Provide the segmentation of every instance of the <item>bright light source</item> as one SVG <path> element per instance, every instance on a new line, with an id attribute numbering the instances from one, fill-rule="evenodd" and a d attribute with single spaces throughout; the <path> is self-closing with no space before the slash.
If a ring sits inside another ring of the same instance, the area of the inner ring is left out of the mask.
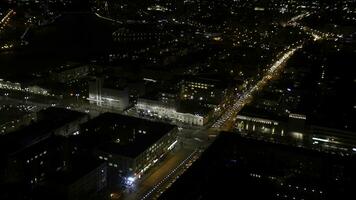
<path id="1" fill-rule="evenodd" d="M 134 177 L 128 177 L 127 180 L 131 182 L 133 182 L 137 179 Z"/>
<path id="2" fill-rule="evenodd" d="M 128 185 L 132 185 L 136 179 L 136 177 L 130 176 L 131 177 L 127 177 L 126 180 L 126 184 Z"/>
<path id="3" fill-rule="evenodd" d="M 314 137 L 311 139 L 318 141 L 325 142 L 329 142 L 329 139 L 326 139 Z"/>
<path id="4" fill-rule="evenodd" d="M 169 150 L 173 149 L 173 148 L 178 141 L 176 140 L 166 149 Z"/>

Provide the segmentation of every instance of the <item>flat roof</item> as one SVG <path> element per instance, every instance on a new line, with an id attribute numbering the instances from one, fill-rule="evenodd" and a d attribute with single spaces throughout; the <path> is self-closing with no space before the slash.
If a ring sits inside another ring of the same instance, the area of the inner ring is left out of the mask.
<path id="1" fill-rule="evenodd" d="M 188 75 L 184 77 L 184 80 L 187 82 L 198 82 L 208 84 L 214 84 L 215 87 L 218 88 L 224 89 L 227 88 L 228 84 L 228 81 L 226 80 L 221 79 L 221 77 L 216 77 L 218 76 L 213 77 L 205 76 L 196 76 Z"/>
<path id="2" fill-rule="evenodd" d="M 0 154 L 9 155 L 13 155 L 20 152 L 33 145 L 45 139 L 50 137 L 51 133 L 51 132 L 55 127 L 52 125 L 48 123 L 44 122 L 37 122 L 32 124 L 14 132 L 11 132 L 5 135 L 1 135 L 0 138 Z"/>
<path id="3" fill-rule="evenodd" d="M 278 121 L 283 122 L 287 122 L 288 120 L 288 115 L 284 114 L 285 113 L 280 113 L 276 111 L 272 111 L 267 109 L 261 108 L 256 107 L 254 104 L 250 104 L 243 107 L 239 113 L 239 115 L 247 116 L 252 117 L 261 118 L 265 119 Z"/>
<path id="4" fill-rule="evenodd" d="M 54 186 L 59 184 L 68 186 L 74 183 L 82 178 L 91 172 L 106 164 L 104 161 L 101 161 L 96 159 L 92 157 L 84 156 L 77 156 L 73 158 L 72 158 L 67 167 L 62 170 L 57 172 L 53 174 L 49 177 L 48 182 L 54 185 Z"/>
<path id="5" fill-rule="evenodd" d="M 38 112 L 38 116 L 41 120 L 46 121 L 52 121 L 58 123 L 58 121 L 61 122 L 68 122 L 88 116 L 86 113 L 84 113 L 76 111 L 58 107 L 49 107 L 49 108 L 41 110 Z"/>
<path id="6" fill-rule="evenodd" d="M 185 113 L 189 113 L 194 115 L 198 115 L 203 117 L 209 114 L 213 109 L 214 108 L 210 108 L 202 106 L 197 103 L 193 101 L 185 100 L 187 101 L 181 101 L 177 110 L 177 112 Z"/>
<path id="7" fill-rule="evenodd" d="M 60 108 L 50 107 L 52 108 L 45 109 L 38 112 L 38 121 L 34 122 L 27 126 L 16 131 L 0 136 L 0 153 L 8 154 L 8 155 L 17 153 L 38 142 L 49 137 L 52 133 L 53 130 L 59 128 L 72 121 L 81 117 L 83 117 L 87 114 L 74 111 Z"/>
<path id="8" fill-rule="evenodd" d="M 136 157 L 156 142 L 166 134 L 176 128 L 177 126 L 160 122 L 156 122 L 138 118 L 112 113 L 105 113 L 83 124 L 81 128 L 82 132 L 79 136 L 84 140 L 78 139 L 79 142 L 82 141 L 92 146 L 96 146 L 100 150 L 128 157 Z"/>

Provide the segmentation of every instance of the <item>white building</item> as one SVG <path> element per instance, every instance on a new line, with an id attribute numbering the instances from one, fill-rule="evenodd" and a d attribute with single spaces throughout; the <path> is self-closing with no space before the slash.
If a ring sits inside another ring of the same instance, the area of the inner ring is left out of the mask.
<path id="1" fill-rule="evenodd" d="M 91 104 L 101 107 L 116 110 L 121 111 L 125 109 L 129 106 L 129 96 L 127 88 L 123 88 L 113 87 L 110 85 L 105 85 L 105 80 L 99 79 L 94 80 L 96 81 L 91 81 L 89 84 L 89 96 L 88 100 L 89 100 Z"/>
<path id="2" fill-rule="evenodd" d="M 188 110 L 184 111 L 182 109 L 178 109 L 175 107 L 171 107 L 164 105 L 158 101 L 145 99 L 139 99 L 136 105 L 136 108 L 144 114 L 152 117 L 156 117 L 164 119 L 168 119 L 172 120 L 176 122 L 180 122 L 188 124 L 202 126 L 206 124 L 209 120 L 211 112 L 206 112 L 205 110 L 207 109 L 199 109 L 200 113 Z"/>

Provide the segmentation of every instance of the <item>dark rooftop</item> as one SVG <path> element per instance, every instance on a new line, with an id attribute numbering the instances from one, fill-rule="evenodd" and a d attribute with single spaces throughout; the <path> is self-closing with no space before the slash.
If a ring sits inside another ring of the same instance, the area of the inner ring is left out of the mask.
<path id="1" fill-rule="evenodd" d="M 202 199 L 232 199 L 240 197 L 249 197 L 246 199 L 280 199 L 277 197 L 287 197 L 299 199 L 340 199 L 344 198 L 353 191 L 352 186 L 356 177 L 353 168 L 356 163 L 354 157 L 344 157 L 290 146 L 245 138 L 233 133 L 221 133 L 215 141 L 191 167 L 159 198 L 162 199 Z"/>
<path id="2" fill-rule="evenodd" d="M 218 77 L 217 75 L 213 77 L 209 76 L 199 75 L 201 76 L 185 76 L 184 79 L 186 81 L 193 82 L 197 82 L 209 84 L 215 84 L 213 85 L 217 88 L 226 89 L 228 85 L 228 83 L 225 78 L 224 80 L 222 77 Z"/>
<path id="3" fill-rule="evenodd" d="M 48 182 L 52 184 L 52 185 L 56 185 L 60 184 L 65 186 L 69 186 L 85 176 L 86 175 L 100 167 L 107 164 L 105 162 L 86 156 L 78 156 L 71 159 L 70 164 L 69 166 L 56 173 L 51 175 L 49 178 Z"/>
<path id="4" fill-rule="evenodd" d="M 60 108 L 56 108 L 52 107 L 38 112 L 38 121 L 34 122 L 27 126 L 17 131 L 0 136 L 0 152 L 6 154 L 14 154 L 18 152 L 22 151 L 28 147 L 47 138 L 51 136 L 54 130 L 80 117 L 84 117 L 86 114 L 78 112 Z"/>
<path id="5" fill-rule="evenodd" d="M 210 113 L 213 109 L 213 108 L 204 107 L 193 101 L 185 100 L 187 101 L 181 101 L 179 106 L 177 110 L 178 112 L 194 114 L 195 115 L 203 116 L 203 117 Z"/>
<path id="6" fill-rule="evenodd" d="M 248 105 L 244 107 L 243 107 L 241 111 L 240 110 L 239 115 L 242 115 L 251 117 L 262 118 L 271 120 L 282 121 L 287 121 L 288 119 L 288 115 L 284 115 L 283 113 L 276 112 L 272 110 L 264 109 L 266 108 L 257 107 L 253 105 Z"/>
<path id="7" fill-rule="evenodd" d="M 101 161 L 96 160 L 91 157 L 85 156 L 77 156 L 72 158 L 67 167 L 53 174 L 49 175 L 49 177 L 37 187 L 32 191 L 33 199 L 48 199 L 57 200 L 72 199 L 68 195 L 73 188 L 73 184 L 85 177 L 89 174 L 91 174 L 95 171 L 97 173 L 92 176 L 96 176 L 96 180 L 91 177 L 90 181 L 97 181 L 102 180 L 98 173 L 105 173 L 102 175 L 106 177 L 107 173 L 106 171 L 97 171 L 100 170 L 105 170 L 106 163 Z M 79 199 L 102 199 L 97 191 L 93 190 L 93 182 L 87 183 L 86 187 L 81 188 L 82 190 L 86 190 L 86 192 L 82 191 L 81 195 Z M 76 185 L 76 189 L 79 187 Z"/>
<path id="8" fill-rule="evenodd" d="M 88 115 L 87 114 L 80 112 L 62 108 L 56 107 L 50 107 L 46 109 L 44 109 L 38 112 L 38 116 L 39 120 L 48 121 L 50 121 L 54 123 L 67 123 L 84 117 Z"/>
<path id="9" fill-rule="evenodd" d="M 82 125 L 82 134 L 77 137 L 81 137 L 78 141 L 90 146 L 98 147 L 101 150 L 129 157 L 136 157 L 161 138 L 170 131 L 176 128 L 176 126 L 159 122 L 155 122 L 143 119 L 111 113 L 105 113 L 97 117 Z"/>

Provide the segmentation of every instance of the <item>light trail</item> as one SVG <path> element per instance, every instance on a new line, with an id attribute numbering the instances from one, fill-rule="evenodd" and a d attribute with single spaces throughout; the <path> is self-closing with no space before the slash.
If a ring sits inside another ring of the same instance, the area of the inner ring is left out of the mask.
<path id="1" fill-rule="evenodd" d="M 234 118 L 237 114 L 245 105 L 251 101 L 255 92 L 262 89 L 267 84 L 269 80 L 278 75 L 277 71 L 281 69 L 284 65 L 292 56 L 298 49 L 302 48 L 302 45 L 299 45 L 299 46 L 292 48 L 285 53 L 274 63 L 271 66 L 267 72 L 261 80 L 259 81 L 252 87 L 249 90 L 239 97 L 238 97 L 230 108 L 230 109 L 225 112 L 220 119 L 215 122 L 212 126 L 212 128 L 223 129 L 227 126 L 228 131 L 231 127 Z"/>
<path id="2" fill-rule="evenodd" d="M 14 14 L 14 12 L 12 9 L 10 10 L 9 11 L 3 18 L 0 22 L 1 25 L 5 22 L 10 18 L 11 14 Z"/>
<path id="3" fill-rule="evenodd" d="M 294 17 L 290 20 L 287 23 L 288 26 L 291 26 L 296 27 L 308 34 L 312 36 L 315 42 L 316 41 L 322 39 L 327 39 L 325 40 L 332 39 L 342 38 L 342 35 L 340 35 L 332 33 L 326 33 L 310 28 L 306 26 L 301 25 L 298 21 L 299 21 L 309 16 L 314 13 L 305 12 L 307 13 L 303 13 Z"/>
<path id="4" fill-rule="evenodd" d="M 169 180 L 169 178 L 173 176 L 175 172 L 179 169 L 185 164 L 192 158 L 194 158 L 193 156 L 199 151 L 197 150 L 196 150 L 193 152 L 186 158 L 177 166 L 164 178 L 159 182 L 148 192 L 140 199 L 143 200 L 144 200 L 152 196 L 152 193 L 159 189 L 160 185 L 161 186 Z"/>
<path id="5" fill-rule="evenodd" d="M 123 24 L 123 22 L 116 20 L 106 17 L 99 15 L 101 14 L 95 13 L 94 13 L 96 16 L 102 19 L 113 22 L 121 24 Z"/>

